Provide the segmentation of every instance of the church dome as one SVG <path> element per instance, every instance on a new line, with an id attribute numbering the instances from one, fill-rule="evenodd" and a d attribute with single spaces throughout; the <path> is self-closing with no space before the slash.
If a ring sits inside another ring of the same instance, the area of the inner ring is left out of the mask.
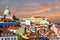
<path id="1" fill-rule="evenodd" d="M 9 15 L 10 13 L 9 9 L 8 8 L 7 6 L 4 12 L 4 15 Z"/>

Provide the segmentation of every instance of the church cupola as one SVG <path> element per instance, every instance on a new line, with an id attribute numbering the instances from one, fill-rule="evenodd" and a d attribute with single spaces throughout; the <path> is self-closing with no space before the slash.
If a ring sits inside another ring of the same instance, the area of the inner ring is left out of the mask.
<path id="1" fill-rule="evenodd" d="M 4 12 L 4 15 L 7 15 L 5 16 L 10 15 L 10 11 L 9 10 L 7 6 Z"/>
<path id="2" fill-rule="evenodd" d="M 7 20 L 5 21 L 9 20 L 8 21 L 13 20 L 12 16 L 7 6 L 4 12 L 4 20 Z"/>

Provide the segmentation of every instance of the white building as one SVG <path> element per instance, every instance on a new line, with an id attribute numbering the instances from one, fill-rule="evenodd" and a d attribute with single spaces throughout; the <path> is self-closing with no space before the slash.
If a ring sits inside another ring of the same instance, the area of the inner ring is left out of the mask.
<path id="1" fill-rule="evenodd" d="M 45 24 L 49 25 L 49 21 L 47 21 L 47 18 L 43 18 L 45 19 L 41 21 L 40 24 Z"/>
<path id="2" fill-rule="evenodd" d="M 12 18 L 12 14 L 11 14 L 9 9 L 8 8 L 7 6 L 5 10 L 4 9 L 4 14 L 5 18 L 7 18 L 13 20 Z"/>
<path id="3" fill-rule="evenodd" d="M 4 29 L 0 29 L 0 40 L 18 40 L 18 35 L 16 35 L 16 34 Z"/>
<path id="4" fill-rule="evenodd" d="M 25 24 L 27 25 L 31 25 L 31 21 L 29 20 L 25 20 Z"/>
<path id="5" fill-rule="evenodd" d="M 49 26 L 49 21 L 44 20 L 39 23 L 41 24 L 48 24 Z"/>
<path id="6" fill-rule="evenodd" d="M 2 36 L 1 38 L 0 36 L 0 40 L 18 40 L 18 37 L 16 36 Z"/>

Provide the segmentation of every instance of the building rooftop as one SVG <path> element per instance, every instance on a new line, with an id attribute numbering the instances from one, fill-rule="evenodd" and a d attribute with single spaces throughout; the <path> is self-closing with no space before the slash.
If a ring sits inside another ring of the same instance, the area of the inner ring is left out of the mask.
<path id="1" fill-rule="evenodd" d="M 9 26 L 8 29 L 16 30 L 20 28 L 19 26 Z"/>
<path id="2" fill-rule="evenodd" d="M 60 26 L 54 26 L 58 29 L 60 29 Z"/>
<path id="3" fill-rule="evenodd" d="M 7 36 L 16 36 L 16 34 L 14 33 L 9 31 L 9 30 L 2 28 L 0 28 L 0 37 L 4 36 L 2 37 Z"/>
<path id="4" fill-rule="evenodd" d="M 8 28 L 10 26 L 19 26 L 21 24 L 18 22 L 1 22 L 0 24 L 0 28 Z"/>
<path id="5" fill-rule="evenodd" d="M 34 18 L 43 18 L 39 16 L 38 16 L 34 16 Z"/>
<path id="6" fill-rule="evenodd" d="M 25 20 L 21 20 L 21 22 L 25 22 Z"/>
<path id="7" fill-rule="evenodd" d="M 58 22 L 56 23 L 54 24 L 60 26 L 60 22 Z"/>

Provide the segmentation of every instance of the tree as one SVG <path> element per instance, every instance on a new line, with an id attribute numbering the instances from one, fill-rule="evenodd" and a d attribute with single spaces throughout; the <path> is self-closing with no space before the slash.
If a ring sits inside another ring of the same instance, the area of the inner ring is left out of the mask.
<path id="1" fill-rule="evenodd" d="M 13 17 L 12 17 L 14 21 L 18 20 L 20 19 L 16 18 L 17 17 L 13 15 Z"/>

